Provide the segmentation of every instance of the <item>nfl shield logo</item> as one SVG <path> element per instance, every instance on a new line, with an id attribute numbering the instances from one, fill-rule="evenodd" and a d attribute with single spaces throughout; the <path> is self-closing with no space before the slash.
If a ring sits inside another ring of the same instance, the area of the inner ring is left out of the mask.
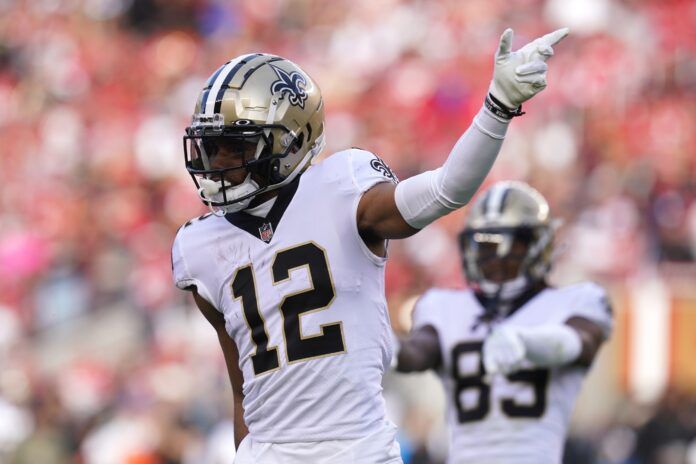
<path id="1" fill-rule="evenodd" d="M 267 243 L 270 242 L 273 236 L 273 229 L 271 224 L 267 222 L 260 227 L 259 228 L 259 233 L 260 239 Z"/>

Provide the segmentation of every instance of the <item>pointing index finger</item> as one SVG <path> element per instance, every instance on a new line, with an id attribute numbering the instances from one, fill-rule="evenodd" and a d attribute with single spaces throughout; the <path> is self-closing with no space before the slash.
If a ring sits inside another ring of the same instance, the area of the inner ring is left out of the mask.
<path id="1" fill-rule="evenodd" d="M 565 27 L 552 32 L 545 35 L 538 39 L 539 43 L 543 45 L 552 46 L 559 42 L 568 35 L 570 31 L 569 28 Z"/>

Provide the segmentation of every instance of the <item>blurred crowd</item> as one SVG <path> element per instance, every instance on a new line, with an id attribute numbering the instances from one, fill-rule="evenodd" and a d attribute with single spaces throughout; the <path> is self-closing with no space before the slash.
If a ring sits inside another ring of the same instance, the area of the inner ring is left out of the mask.
<path id="1" fill-rule="evenodd" d="M 690 0 L 343 0 L 0 0 L 0 349 L 0 462 L 112 464 L 229 463 L 234 452 L 230 421 L 231 393 L 215 336 L 192 307 L 188 296 L 174 289 L 170 274 L 170 246 L 178 226 L 205 211 L 184 168 L 181 137 L 207 75 L 231 57 L 256 50 L 279 54 L 299 63 L 321 86 L 327 109 L 327 153 L 355 145 L 380 155 L 402 179 L 440 164 L 480 107 L 492 74 L 492 56 L 500 34 L 508 26 L 515 30 L 514 48 L 550 30 L 569 24 L 573 33 L 557 47 L 546 91 L 523 109 L 528 113 L 514 121 L 489 182 L 502 179 L 526 180 L 547 196 L 557 217 L 562 219 L 554 278 L 559 283 L 589 278 L 614 286 L 638 274 L 660 272 L 664 265 L 692 266 L 696 257 L 696 4 Z M 696 461 L 696 403 L 691 395 L 672 394 L 653 406 L 628 405 L 616 421 L 570 442 L 568 462 L 664 464 Z M 457 212 L 408 240 L 391 244 L 386 288 L 397 329 L 408 326 L 402 305 L 430 285 L 462 286 L 455 239 L 464 217 Z M 386 385 L 388 402 L 402 428 L 402 446 L 408 463 L 437 463 L 443 459 L 442 435 L 435 415 L 391 376 Z"/>

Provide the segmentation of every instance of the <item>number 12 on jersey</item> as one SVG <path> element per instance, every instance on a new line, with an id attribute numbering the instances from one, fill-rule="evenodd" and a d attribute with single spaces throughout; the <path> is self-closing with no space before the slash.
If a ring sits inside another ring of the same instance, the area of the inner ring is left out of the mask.
<path id="1" fill-rule="evenodd" d="M 279 307 L 283 320 L 283 329 L 288 363 L 292 363 L 329 355 L 339 354 L 345 352 L 345 346 L 341 322 L 322 325 L 320 334 L 305 336 L 301 332 L 300 316 L 306 313 L 319 311 L 328 307 L 335 297 L 335 291 L 331 276 L 325 251 L 315 243 L 309 242 L 276 253 L 271 267 L 274 286 L 289 279 L 291 270 L 306 267 L 312 288 L 285 296 Z M 232 280 L 231 287 L 234 299 L 241 299 L 244 314 L 256 351 L 251 357 L 255 375 L 262 374 L 279 368 L 279 360 L 277 347 L 268 347 L 269 337 L 264 320 L 259 310 L 255 274 L 250 264 L 237 270 Z"/>

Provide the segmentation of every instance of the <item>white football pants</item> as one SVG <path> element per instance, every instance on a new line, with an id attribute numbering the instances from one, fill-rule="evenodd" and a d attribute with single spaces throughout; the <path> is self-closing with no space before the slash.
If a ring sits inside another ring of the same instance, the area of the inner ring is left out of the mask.
<path id="1" fill-rule="evenodd" d="M 292 443 L 276 443 L 256 442 L 247 435 L 241 443 L 237 451 L 234 464 L 398 464 L 403 464 L 400 453 L 400 448 L 396 438 L 396 426 L 390 422 L 386 421 L 384 427 L 378 432 L 359 439 Z"/>

